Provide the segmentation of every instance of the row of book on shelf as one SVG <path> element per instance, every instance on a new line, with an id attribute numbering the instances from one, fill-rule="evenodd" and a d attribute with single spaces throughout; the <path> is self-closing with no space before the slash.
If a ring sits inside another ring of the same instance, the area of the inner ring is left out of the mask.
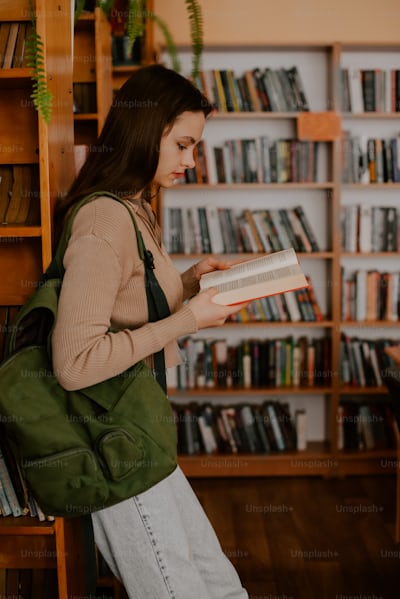
<path id="1" fill-rule="evenodd" d="M 37 165 L 15 164 L 17 165 L 0 165 L 0 224 L 38 224 L 40 221 L 40 212 L 39 173 Z"/>
<path id="2" fill-rule="evenodd" d="M 396 183 L 400 183 L 400 136 L 384 138 L 373 138 L 366 135 L 355 135 L 348 131 L 343 131 L 343 169 L 342 179 L 343 183 L 361 183 L 365 184 L 374 183 L 387 183 L 391 182 Z"/>
<path id="3" fill-rule="evenodd" d="M 26 41 L 29 37 L 32 30 L 32 25 L 28 22 L 13 22 L 5 21 L 0 23 L 0 68 L 4 69 L 15 68 L 21 68 L 27 66 L 26 47 Z"/>
<path id="4" fill-rule="evenodd" d="M 207 69 L 201 70 L 195 79 L 195 84 L 209 100 L 216 110 L 223 112 L 257 112 L 261 111 L 274 112 L 292 112 L 309 111 L 309 104 L 300 72 L 297 66 L 273 68 L 257 66 L 243 71 L 239 74 L 232 69 Z"/>
<path id="5" fill-rule="evenodd" d="M 400 112 L 400 69 L 382 69 L 378 68 L 374 69 L 364 69 L 356 67 L 342 68 L 340 72 L 341 106 L 341 111 L 346 112 L 358 113 L 367 112 Z"/>
<path id="6" fill-rule="evenodd" d="M 375 399 L 370 398 L 369 400 L 362 399 L 354 400 L 343 400 L 338 407 L 337 421 L 338 441 L 338 450 L 379 450 L 394 449 L 396 446 L 396 427 L 392 404 L 393 403 L 385 399 Z"/>
<path id="7" fill-rule="evenodd" d="M 211 147 L 203 140 L 196 146 L 194 154 L 195 166 L 186 172 L 177 182 L 184 183 L 273 183 L 311 183 L 317 181 L 317 168 L 318 142 L 293 139 L 272 139 L 266 135 L 256 137 L 228 139 L 217 145 Z M 214 170 L 209 167 L 210 160 L 215 165 Z"/>
<path id="8" fill-rule="evenodd" d="M 163 228 L 164 242 L 168 251 L 172 253 L 254 253 L 273 252 L 293 247 L 296 252 L 320 252 L 320 247 L 310 222 L 302 206 L 298 205 L 292 208 L 244 210 L 214 206 L 180 206 L 171 207 L 165 204 L 163 210 Z"/>
<path id="9" fill-rule="evenodd" d="M 331 362 L 331 339 L 327 337 L 314 337 L 289 335 L 279 338 L 250 338 L 231 343 L 226 339 L 187 337 L 179 340 L 183 363 L 168 370 L 168 388 L 182 391 L 199 390 L 241 390 L 263 388 L 302 387 L 325 387 L 331 385 L 333 372 Z M 358 387 L 382 386 L 386 372 L 393 364 L 392 360 L 385 352 L 385 348 L 399 345 L 396 341 L 388 338 L 368 339 L 350 335 L 343 332 L 340 341 L 340 384 Z"/>
<path id="10" fill-rule="evenodd" d="M 342 249 L 347 252 L 395 252 L 400 250 L 400 210 L 395 206 L 374 206 L 363 202 L 362 204 L 341 205 L 341 239 Z"/>
<path id="11" fill-rule="evenodd" d="M 386 372 L 393 366 L 392 359 L 384 352 L 387 347 L 397 346 L 399 342 L 388 338 L 368 339 L 355 336 L 351 336 L 343 332 L 340 341 L 340 379 L 343 384 L 355 387 L 368 387 L 383 386 Z"/>
<path id="12" fill-rule="evenodd" d="M 192 402 L 188 404 L 172 404 L 178 433 L 178 450 L 181 455 L 244 454 L 269 454 L 279 452 L 301 451 L 307 449 L 307 412 L 303 409 L 297 409 L 292 414 L 288 402 L 269 399 L 259 403 L 217 404 Z M 390 401 L 378 399 L 366 399 L 360 398 L 356 400 L 345 400 L 339 404 L 336 420 L 339 450 L 369 450 L 390 449 L 395 447 L 395 425 Z"/>
<path id="13" fill-rule="evenodd" d="M 310 277 L 306 276 L 308 283 L 308 287 L 274 295 L 264 297 L 253 300 L 247 307 L 228 317 L 226 322 L 238 323 L 257 322 L 322 322 L 325 317 L 321 309 L 312 284 Z"/>
<path id="14" fill-rule="evenodd" d="M 229 389 L 243 390 L 256 388 L 287 387 L 302 387 L 325 386 L 330 384 L 331 376 L 330 360 L 331 356 L 331 342 L 328 337 L 314 338 L 302 336 L 296 339 L 291 335 L 273 339 L 249 338 L 232 344 L 226 339 L 187 337 L 179 340 L 183 363 L 168 370 L 168 385 L 170 389 L 189 390 L 197 389 L 209 390 L 214 389 L 218 390 Z"/>
<path id="15" fill-rule="evenodd" d="M 348 269 L 342 268 L 342 302 L 341 304 L 343 321 L 389 321 L 398 322 L 400 313 L 400 272 L 380 272 L 375 269 L 359 269 L 352 271 Z"/>
<path id="16" fill-rule="evenodd" d="M 298 412 L 295 417 L 291 415 L 288 404 L 274 400 L 270 400 L 257 404 L 225 405 L 192 403 L 184 405 L 173 403 L 173 407 L 178 433 L 178 451 L 183 455 L 208 454 L 229 454 L 256 453 L 267 454 L 279 451 L 292 451 L 306 448 L 305 429 L 305 412 Z"/>

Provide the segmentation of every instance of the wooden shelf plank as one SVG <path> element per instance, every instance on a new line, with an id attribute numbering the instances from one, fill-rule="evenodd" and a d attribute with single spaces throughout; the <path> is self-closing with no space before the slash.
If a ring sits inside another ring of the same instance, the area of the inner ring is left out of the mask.
<path id="1" fill-rule="evenodd" d="M 388 389 L 384 386 L 379 387 L 377 386 L 370 387 L 354 386 L 347 385 L 339 387 L 339 393 L 342 395 L 361 395 L 372 394 L 370 395 L 381 394 L 388 395 Z"/>
<path id="2" fill-rule="evenodd" d="M 41 237 L 42 233 L 42 230 L 40 226 L 35 226 L 15 225 L 11 224 L 9 225 L 0 225 L 0 238 L 12 238 L 35 237 Z"/>
<path id="3" fill-rule="evenodd" d="M 274 476 L 333 476 L 344 475 L 388 474 L 396 472 L 396 450 L 368 451 L 331 453 L 327 443 L 310 442 L 306 451 L 284 452 L 257 455 L 251 454 L 223 454 L 213 455 L 179 456 L 179 464 L 186 475 L 190 478 Z"/>
<path id="4" fill-rule="evenodd" d="M 98 117 L 98 113 L 74 113 L 74 121 L 83 121 L 96 120 L 100 117 Z"/>
<path id="5" fill-rule="evenodd" d="M 16 518 L 8 516 L 6 517 L 2 517 L 0 521 L 0 535 L 11 535 L 9 534 L 18 535 L 54 535 L 54 522 L 48 521 L 41 523 L 37 517 L 23 516 Z"/>
<path id="6" fill-rule="evenodd" d="M 204 388 L 183 390 L 172 388 L 168 389 L 168 393 L 169 397 L 187 396 L 202 396 L 241 397 L 244 395 L 255 396 L 261 396 L 272 395 L 276 396 L 281 395 L 290 395 L 294 394 L 303 395 L 320 395 L 331 394 L 333 390 L 332 387 L 325 386 L 301 387 L 291 387 L 282 387 L 258 388 L 222 389 L 217 387 L 211 388 Z"/>
<path id="7" fill-rule="evenodd" d="M 382 327 L 395 328 L 399 327 L 400 321 L 378 320 L 365 320 L 361 321 L 341 321 L 340 326 L 343 327 L 361 327 L 359 326 L 368 327 Z"/>
<path id="8" fill-rule="evenodd" d="M 174 187 L 174 191 L 180 191 L 198 189 L 202 191 L 207 189 L 212 190 L 236 190 L 273 189 L 275 190 L 280 189 L 284 190 L 295 189 L 304 189 L 327 190 L 334 189 L 334 183 L 330 181 L 326 182 L 294 183 L 219 183 L 212 184 L 208 183 L 199 184 L 193 183 L 186 183 L 178 184 Z"/>

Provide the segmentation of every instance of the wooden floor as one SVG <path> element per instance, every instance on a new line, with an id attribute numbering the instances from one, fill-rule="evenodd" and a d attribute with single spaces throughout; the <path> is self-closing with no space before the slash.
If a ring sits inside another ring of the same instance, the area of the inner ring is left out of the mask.
<path id="1" fill-rule="evenodd" d="M 191 483 L 217 532 L 224 551 L 234 564 L 251 599 L 398 599 L 400 595 L 400 545 L 394 542 L 395 502 L 395 478 L 391 476 L 375 477 L 351 477 L 343 479 L 301 478 L 228 479 L 192 479 Z"/>

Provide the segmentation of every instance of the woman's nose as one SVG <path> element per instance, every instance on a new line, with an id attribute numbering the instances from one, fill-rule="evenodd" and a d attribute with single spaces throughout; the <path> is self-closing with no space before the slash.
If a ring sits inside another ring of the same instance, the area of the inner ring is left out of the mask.
<path id="1" fill-rule="evenodd" d="M 193 151 L 188 151 L 183 157 L 182 164 L 187 168 L 192 168 L 195 166 L 195 162 L 194 158 Z"/>

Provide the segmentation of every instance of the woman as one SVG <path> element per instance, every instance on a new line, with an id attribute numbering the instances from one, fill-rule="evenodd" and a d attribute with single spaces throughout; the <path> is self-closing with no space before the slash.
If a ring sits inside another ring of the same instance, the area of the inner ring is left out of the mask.
<path id="1" fill-rule="evenodd" d="M 229 315 L 241 309 L 243 304 L 233 307 L 219 306 L 212 301 L 215 290 L 198 293 L 200 277 L 206 272 L 229 267 L 226 263 L 209 256 L 182 274 L 178 273 L 162 244 L 160 230 L 149 204 L 152 194 L 160 187 L 169 188 L 189 168 L 194 166 L 193 151 L 200 138 L 211 107 L 206 99 L 187 79 L 160 65 L 153 65 L 138 70 L 123 86 L 113 102 L 97 145 L 89 155 L 69 193 L 57 206 L 56 230 L 60 231 L 65 216 L 80 198 L 96 191 L 111 191 L 128 202 L 135 216 L 146 246 L 153 254 L 156 276 L 167 298 L 171 315 L 157 322 L 147 323 L 147 309 L 142 266 L 137 250 L 135 234 L 128 211 L 118 202 L 100 195 L 80 209 L 74 221 L 71 237 L 64 258 L 65 272 L 59 303 L 58 315 L 52 339 L 54 369 L 61 385 L 70 390 L 86 387 L 118 374 L 142 359 L 151 364 L 151 355 L 164 348 L 166 367 L 179 363 L 176 339 L 204 328 L 221 325 Z M 144 493 L 92 514 L 96 544 L 113 572 L 123 582 L 129 597 L 137 599 L 203 599 L 218 598 L 243 599 L 248 596 L 231 564 L 222 551 L 212 528 L 179 466 L 171 475 Z"/>

